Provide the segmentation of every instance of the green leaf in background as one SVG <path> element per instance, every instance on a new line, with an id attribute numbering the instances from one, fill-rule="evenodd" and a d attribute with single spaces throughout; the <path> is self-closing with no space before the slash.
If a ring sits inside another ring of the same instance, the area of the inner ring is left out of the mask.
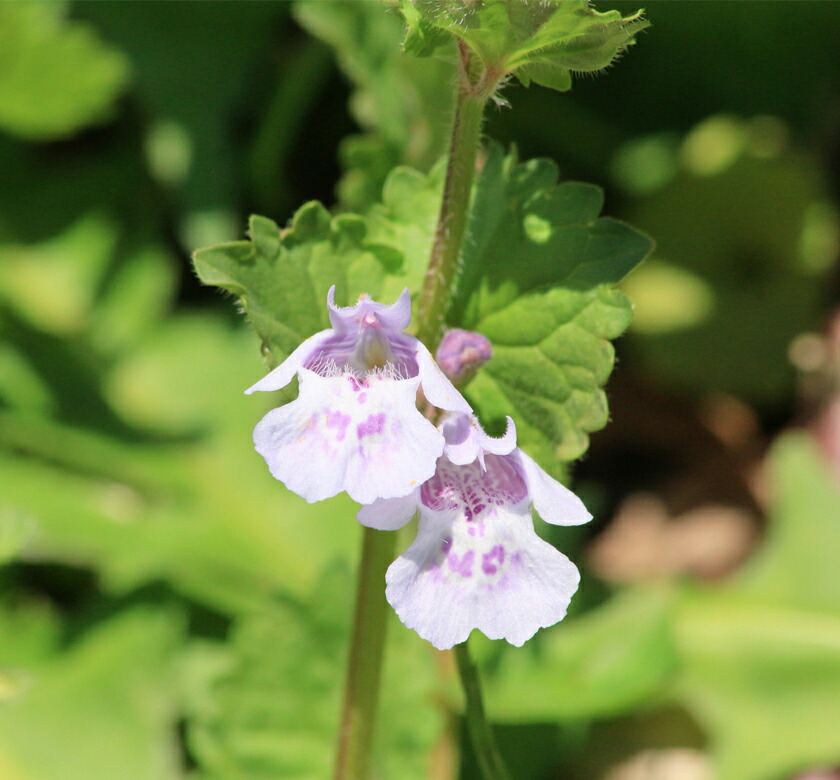
<path id="1" fill-rule="evenodd" d="M 344 138 L 339 150 L 344 172 L 337 188 L 340 208 L 361 212 L 380 200 L 383 186 L 392 168 L 401 164 L 426 172 L 445 151 L 449 128 L 447 119 L 452 109 L 452 93 L 440 85 L 452 83 L 455 77 L 454 56 L 443 56 L 423 61 L 404 56 L 400 44 L 405 30 L 400 16 L 379 4 L 338 0 L 308 0 L 294 4 L 293 16 L 305 29 L 334 49 L 339 67 L 355 88 L 350 99 L 350 112 L 366 133 Z"/>
<path id="2" fill-rule="evenodd" d="M 840 488 L 809 438 L 802 434 L 787 434 L 777 444 L 771 454 L 769 483 L 774 494 L 771 522 L 764 545 L 744 571 L 729 587 L 687 592 L 677 612 L 676 632 L 683 673 L 677 690 L 708 730 L 720 780 L 763 780 L 790 775 L 814 766 L 838 764 L 840 757 L 840 643 L 840 579 L 834 576 L 836 552 L 840 543 Z"/>
<path id="3" fill-rule="evenodd" d="M 96 296 L 97 289 L 104 278 L 112 261 L 117 238 L 115 226 L 105 215 L 93 212 L 82 217 L 66 231 L 54 239 L 37 244 L 0 244 L 0 304 L 7 304 L 21 317 L 32 323 L 40 330 L 58 335 L 68 335 L 80 332 L 85 327 Z"/>
<path id="4" fill-rule="evenodd" d="M 203 605 L 228 613 L 254 608 L 276 593 L 305 593 L 326 560 L 350 554 L 357 538 L 352 502 L 344 496 L 311 507 L 270 477 L 252 446 L 251 430 L 270 402 L 245 397 L 242 391 L 264 373 L 250 332 L 231 329 L 220 317 L 197 316 L 172 318 L 131 350 L 103 380 L 107 399 L 122 420 L 168 440 L 141 444 L 21 412 L 0 412 L 0 516 L 31 519 L 18 554 L 20 560 L 58 563 L 95 570 L 103 591 L 120 594 L 159 580 Z"/>
<path id="5" fill-rule="evenodd" d="M 176 3 L 105 3 L 84 1 L 74 3 L 74 13 L 93 24 L 124 53 L 130 64 L 133 78 L 132 93 L 146 115 L 143 128 L 151 170 L 173 194 L 176 202 L 169 206 L 179 220 L 183 244 L 190 247 L 229 239 L 237 229 L 236 205 L 244 183 L 237 172 L 246 162 L 239 156 L 244 145 L 234 141 L 235 122 L 249 100 L 254 100 L 257 85 L 268 81 L 265 70 L 273 65 L 269 52 L 277 26 L 288 9 L 286 3 L 264 2 L 259 3 L 215 2 L 199 6 Z"/>
<path id="6" fill-rule="evenodd" d="M 173 780 L 182 777 L 176 741 L 175 722 L 179 706 L 173 659 L 183 626 L 180 616 L 171 612 L 136 609 L 106 620 L 63 652 L 40 660 L 29 673 L 28 684 L 18 696 L 0 706 L 0 776 L 7 780 Z M 27 630 L 4 637 L 3 655 L 7 642 L 32 641 L 35 634 Z M 42 632 L 45 642 L 50 637 Z"/>
<path id="7" fill-rule="evenodd" d="M 756 554 L 739 583 L 740 588 L 758 597 L 789 605 L 832 612 L 840 618 L 840 580 L 832 573 L 832 565 L 840 548 L 840 487 L 836 474 L 829 471 L 829 465 L 811 440 L 802 435 L 788 434 L 777 442 L 772 452 L 769 467 L 769 482 L 773 496 L 771 523 L 763 546 Z"/>
<path id="8" fill-rule="evenodd" d="M 524 652 L 505 652 L 498 664 L 493 667 L 486 683 L 488 706 L 494 717 L 503 722 L 532 722 L 604 717 L 632 710 L 658 695 L 677 669 L 677 658 L 672 632 L 671 595 L 664 589 L 651 588 L 625 592 L 611 599 L 605 606 L 543 633 L 535 647 Z"/>
<path id="9" fill-rule="evenodd" d="M 500 77 L 513 72 L 526 87 L 531 81 L 561 91 L 571 88 L 571 72 L 591 72 L 604 69 L 625 49 L 634 42 L 634 35 L 648 26 L 639 12 L 625 18 L 616 10 L 601 13 L 593 10 L 587 0 L 551 0 L 547 2 L 532 0 L 458 0 L 442 3 L 432 0 L 400 0 L 408 28 L 405 44 L 406 51 L 422 56 L 431 53 L 446 37 L 442 32 L 449 33 L 462 40 L 477 54 L 486 69 Z"/>
<path id="10" fill-rule="evenodd" d="M 0 566 L 14 559 L 25 547 L 35 532 L 36 524 L 32 517 L 22 512 L 0 507 Z"/>
<path id="11" fill-rule="evenodd" d="M 640 311 L 628 337 L 628 346 L 650 374 L 687 394 L 724 391 L 764 409 L 783 403 L 793 390 L 795 374 L 789 359 L 790 342 L 801 332 L 818 329 L 824 305 L 824 292 L 840 247 L 840 220 L 821 161 L 788 143 L 786 125 L 771 117 L 741 118 L 723 114 L 706 118 L 688 132 L 679 144 L 647 138 L 647 149 L 663 158 L 655 165 L 641 141 L 625 150 L 617 165 L 629 187 L 657 168 L 665 177 L 634 198 L 627 217 L 657 238 L 656 262 L 642 267 L 624 287 Z M 672 311 L 676 301 L 683 302 L 679 312 Z"/>
<path id="12" fill-rule="evenodd" d="M 102 42 L 91 28 L 83 24 L 64 20 L 65 4 L 61 2 L 43 2 L 31 1 L 0 3 L 0 128 L 28 139 L 49 140 L 69 135 L 91 123 L 107 118 L 128 77 L 128 65 L 122 54 Z"/>
<path id="13" fill-rule="evenodd" d="M 294 17 L 305 29 L 325 42 L 334 50 L 341 69 L 356 87 L 349 104 L 354 117 L 365 131 L 374 131 L 399 152 L 399 162 L 425 170 L 444 152 L 449 129 L 445 119 L 451 108 L 451 92 L 440 87 L 454 77 L 454 67 L 445 57 L 421 63 L 401 53 L 399 43 L 404 28 L 399 17 L 382 4 L 336 0 L 299 0 L 293 7 Z"/>
<path id="14" fill-rule="evenodd" d="M 466 391 L 484 422 L 501 426 L 505 414 L 515 416 L 520 443 L 548 467 L 557 460 L 571 460 L 580 456 L 588 445 L 587 433 L 603 427 L 607 420 L 607 404 L 602 388 L 613 367 L 614 351 L 608 340 L 622 334 L 633 313 L 628 299 L 612 287 L 653 249 L 651 240 L 617 220 L 599 217 L 603 193 L 595 186 L 573 182 L 557 183 L 557 168 L 547 160 L 533 160 L 523 164 L 494 147 L 479 177 L 463 259 L 464 269 L 449 324 L 482 332 L 493 344 L 494 358 L 481 369 Z"/>
<path id="15" fill-rule="evenodd" d="M 242 392 L 264 372 L 250 333 L 218 315 L 165 316 L 171 304 L 174 270 L 171 256 L 153 246 L 117 238 L 111 221 L 93 212 L 51 242 L 3 245 L 0 368 L 0 479 L 0 555 L 28 565 L 36 561 L 95 571 L 103 592 L 123 594 L 157 579 L 208 607 L 230 612 L 251 607 L 279 590 L 305 590 L 325 560 L 348 552 L 356 529 L 354 522 L 334 524 L 335 515 L 352 515 L 350 503 L 341 498 L 310 509 L 267 474 L 252 446 L 251 431 L 270 399 L 247 399 Z"/>
<path id="16" fill-rule="evenodd" d="M 840 615 L 786 608 L 752 599 L 738 600 L 730 593 L 695 600 L 687 599 L 676 629 L 684 668 L 678 688 L 682 700 L 691 709 L 709 735 L 719 780 L 760 780 L 789 776 L 812 767 L 836 765 L 840 759 L 840 737 L 836 727 L 840 714 Z"/>
<path id="17" fill-rule="evenodd" d="M 279 778 L 318 780 L 329 775 L 333 762 L 334 735 L 339 721 L 341 690 L 350 625 L 352 580 L 345 566 L 333 563 L 324 571 L 316 589 L 303 601 L 271 604 L 269 611 L 242 618 L 235 627 L 227 668 L 222 669 L 195 710 L 188 739 L 201 767 L 211 780 L 272 780 Z M 397 780 L 421 778 L 433 743 L 443 724 L 443 712 L 430 698 L 437 684 L 435 655 L 422 640 L 394 625 L 383 682 L 384 693 L 376 757 L 377 776 Z"/>
<path id="18" fill-rule="evenodd" d="M 62 626 L 56 609 L 46 600 L 33 597 L 24 597 L 16 600 L 13 604 L 9 604 L 5 598 L 0 603 L 0 669 L 21 671 L 31 679 L 30 671 L 39 668 L 42 664 L 50 662 L 61 648 Z M 25 686 L 19 686 L 17 693 L 25 690 Z M 0 701 L 10 698 L 0 695 Z"/>

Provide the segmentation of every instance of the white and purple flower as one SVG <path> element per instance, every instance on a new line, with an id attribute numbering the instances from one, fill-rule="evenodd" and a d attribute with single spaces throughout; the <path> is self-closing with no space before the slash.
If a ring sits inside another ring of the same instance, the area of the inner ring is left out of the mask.
<path id="1" fill-rule="evenodd" d="M 254 429 L 255 449 L 264 457 L 273 476 L 311 503 L 328 498 L 344 490 L 359 503 L 368 504 L 379 498 L 392 498 L 406 495 L 435 474 L 435 465 L 444 448 L 444 435 L 416 409 L 418 388 L 431 404 L 447 411 L 470 412 L 469 405 L 438 367 L 428 349 L 414 337 L 403 332 L 411 317 L 411 300 L 407 289 L 393 305 L 380 304 L 363 295 L 354 307 L 335 307 L 333 286 L 327 296 L 331 328 L 311 336 L 278 367 L 245 392 L 279 390 L 299 375 L 299 398 L 268 413 Z"/>
<path id="2" fill-rule="evenodd" d="M 498 440 L 487 436 L 472 415 L 450 415 L 442 427 L 447 442 L 433 477 L 404 498 L 381 499 L 359 510 L 357 517 L 366 526 L 391 531 L 406 525 L 419 510 L 418 534 L 411 546 L 388 568 L 386 597 L 404 624 L 442 650 L 466 640 L 474 627 L 492 639 L 502 638 L 519 647 L 539 629 L 561 621 L 580 580 L 577 568 L 561 553 L 535 534 L 531 512 L 532 504 L 545 521 L 559 525 L 577 525 L 590 521 L 591 515 L 574 494 L 543 471 L 530 457 L 516 447 L 516 432 L 510 417 L 506 434 Z"/>

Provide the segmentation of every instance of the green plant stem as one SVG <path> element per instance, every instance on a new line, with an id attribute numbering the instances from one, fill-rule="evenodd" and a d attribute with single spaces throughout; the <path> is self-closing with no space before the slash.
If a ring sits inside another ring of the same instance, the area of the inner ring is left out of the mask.
<path id="1" fill-rule="evenodd" d="M 461 75 L 456 98 L 455 111 L 442 201 L 431 254 L 418 309 L 419 324 L 417 336 L 433 353 L 440 341 L 442 329 L 453 292 L 462 245 L 468 221 L 470 200 L 480 139 L 484 105 L 492 90 L 478 89 L 471 84 L 468 74 L 470 57 L 462 46 L 461 55 Z"/>
<path id="2" fill-rule="evenodd" d="M 432 352 L 436 349 L 453 292 L 460 254 L 468 220 L 470 200 L 480 139 L 484 105 L 498 83 L 498 78 L 482 69 L 479 80 L 475 79 L 468 49 L 460 45 L 459 80 L 447 170 L 441 207 L 433 247 L 420 300 L 418 336 Z M 385 572 L 394 555 L 396 534 L 365 529 L 362 556 L 359 569 L 356 606 L 334 780 L 366 780 L 369 775 L 371 752 L 385 639 L 387 607 L 382 588 Z M 468 695 L 468 723 L 484 723 L 483 729 L 474 733 L 484 735 L 483 746 L 488 741 L 497 757 L 489 728 L 484 720 L 476 670 L 470 664 L 471 674 L 462 673 Z M 487 775 L 488 780 L 505 780 L 508 776 L 499 758 L 492 764 L 498 771 Z"/>
<path id="3" fill-rule="evenodd" d="M 491 727 L 485 715 L 478 671 L 470 655 L 467 641 L 455 646 L 455 655 L 466 699 L 466 708 L 465 717 L 475 754 L 485 780 L 510 780 L 510 776 L 497 747 Z"/>
<path id="4" fill-rule="evenodd" d="M 397 533 L 364 528 L 361 559 L 358 572 L 354 626 L 350 649 L 334 776 L 334 780 L 366 780 L 369 776 L 372 742 L 376 717 L 388 612 L 388 607 L 383 590 L 386 569 L 394 557 Z"/>

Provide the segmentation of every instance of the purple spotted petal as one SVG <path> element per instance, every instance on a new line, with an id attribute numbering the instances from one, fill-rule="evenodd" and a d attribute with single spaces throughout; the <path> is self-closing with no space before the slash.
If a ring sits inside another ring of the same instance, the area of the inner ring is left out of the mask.
<path id="1" fill-rule="evenodd" d="M 300 373 L 300 392 L 296 400 L 267 414 L 254 430 L 255 448 L 265 459 L 272 474 L 309 502 L 325 499 L 345 490 L 356 501 L 366 505 L 378 499 L 405 496 L 433 475 L 436 461 L 443 448 L 443 438 L 434 426 L 417 411 L 415 403 L 418 380 L 396 380 L 383 375 L 369 375 L 364 381 L 349 372 L 326 378 L 303 368 Z"/>
<path id="2" fill-rule="evenodd" d="M 492 639 L 501 638 L 520 646 L 540 628 L 550 626 L 562 619 L 580 578 L 577 569 L 565 556 L 535 535 L 530 508 L 533 500 L 552 522 L 583 522 L 591 517 L 577 498 L 550 477 L 516 447 L 515 429 L 510 419 L 505 436 L 497 440 L 486 436 L 474 416 L 451 414 L 441 426 L 447 444 L 433 476 L 419 488 L 419 521 L 416 541 L 388 568 L 386 597 L 405 625 L 442 650 L 464 641 L 475 627 Z M 401 507 L 384 505 L 369 508 L 368 524 L 396 522 Z"/>
<path id="3" fill-rule="evenodd" d="M 420 492 L 420 501 L 423 507 L 435 511 L 456 510 L 464 514 L 467 521 L 480 514 L 489 506 L 517 505 L 528 498 L 527 486 L 515 464 L 508 456 L 486 454 L 484 468 L 477 460 L 466 466 L 455 465 L 445 457 L 439 460 L 434 476 L 422 485 Z"/>
<path id="4" fill-rule="evenodd" d="M 418 535 L 413 543 L 389 568 L 386 575 L 386 597 L 404 624 L 442 651 L 466 640 L 474 628 L 492 639 L 504 639 L 519 647 L 540 628 L 550 626 L 562 619 L 579 581 L 578 570 L 566 557 L 536 535 L 527 503 L 515 506 L 491 506 L 468 521 L 466 513 L 453 509 L 436 513 L 421 507 Z"/>

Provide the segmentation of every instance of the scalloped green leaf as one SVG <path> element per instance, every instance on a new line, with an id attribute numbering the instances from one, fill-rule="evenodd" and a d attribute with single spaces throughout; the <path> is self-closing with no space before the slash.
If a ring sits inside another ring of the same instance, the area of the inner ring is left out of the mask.
<path id="1" fill-rule="evenodd" d="M 261 339 L 269 364 L 277 365 L 306 338 L 328 326 L 326 295 L 331 285 L 336 284 L 336 299 L 339 304 L 351 300 L 362 291 L 377 297 L 386 268 L 402 261 L 390 250 L 366 244 L 367 226 L 363 218 L 353 215 L 331 216 L 319 202 L 310 202 L 301 207 L 294 216 L 289 228 L 281 230 L 271 219 L 252 215 L 249 224 L 249 239 L 200 250 L 194 254 L 194 265 L 199 278 L 206 284 L 217 286 L 238 296 L 245 311 Z"/>
<path id="2" fill-rule="evenodd" d="M 563 92 L 571 88 L 571 72 L 591 72 L 604 69 L 624 50 L 634 43 L 634 36 L 650 24 L 641 18 L 641 10 L 624 18 L 619 11 L 597 12 L 590 7 L 588 0 L 460 0 L 442 3 L 437 0 L 401 0 L 401 7 L 408 29 L 404 45 L 407 52 L 420 56 L 431 54 L 450 34 L 466 43 L 483 63 L 486 69 L 501 75 L 512 73 L 526 86 L 532 81 Z"/>
<path id="3" fill-rule="evenodd" d="M 516 419 L 520 442 L 546 466 L 581 456 L 588 444 L 587 434 L 606 425 L 608 414 L 603 387 L 614 365 L 614 352 L 610 341 L 627 329 L 633 310 L 627 298 L 613 286 L 652 250 L 652 240 L 622 223 L 599 215 L 603 198 L 598 187 L 576 182 L 557 182 L 557 169 L 547 160 L 534 160 L 521 164 L 494 146 L 478 180 L 463 261 L 464 268 L 449 324 L 479 331 L 491 340 L 495 353 L 466 390 L 484 423 L 501 427 L 506 414 Z"/>

